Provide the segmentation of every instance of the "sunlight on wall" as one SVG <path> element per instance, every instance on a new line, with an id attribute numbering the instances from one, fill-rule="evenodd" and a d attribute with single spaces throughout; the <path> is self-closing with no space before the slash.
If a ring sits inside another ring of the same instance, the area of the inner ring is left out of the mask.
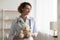
<path id="1" fill-rule="evenodd" d="M 39 0 L 41 1 L 37 1 L 37 8 L 36 12 L 37 10 L 36 17 L 37 23 L 36 23 L 38 27 L 38 31 L 41 31 L 39 32 L 50 34 L 50 22 L 53 21 L 57 21 L 57 0 Z"/>

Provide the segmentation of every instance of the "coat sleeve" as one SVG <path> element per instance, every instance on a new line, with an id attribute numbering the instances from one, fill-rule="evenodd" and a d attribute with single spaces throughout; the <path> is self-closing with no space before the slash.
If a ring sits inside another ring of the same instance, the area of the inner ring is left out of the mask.
<path id="1" fill-rule="evenodd" d="M 16 21 L 14 20 L 11 25 L 11 28 L 9 36 L 9 40 L 13 40 L 14 34 L 15 36 L 16 29 L 15 25 L 16 27 Z"/>
<path id="2" fill-rule="evenodd" d="M 35 35 L 36 38 L 38 34 L 36 23 L 36 20 L 34 18 L 33 20 L 33 24 L 34 22 L 33 27 L 33 32 Z"/>

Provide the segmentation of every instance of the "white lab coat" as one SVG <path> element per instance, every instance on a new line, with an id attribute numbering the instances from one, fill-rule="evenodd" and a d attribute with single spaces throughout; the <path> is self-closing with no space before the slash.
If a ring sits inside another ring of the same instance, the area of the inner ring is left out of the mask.
<path id="1" fill-rule="evenodd" d="M 24 23 L 28 24 L 30 27 L 32 32 L 36 33 L 36 37 L 38 33 L 37 32 L 35 24 L 35 20 L 33 18 L 29 17 L 27 17 L 25 23 L 23 20 L 20 16 L 19 18 L 15 19 L 12 23 L 11 30 L 9 35 L 9 39 L 12 40 L 13 40 L 14 35 L 19 35 L 20 31 L 19 33 L 20 29 L 20 28 L 22 25 Z M 22 39 L 25 40 L 33 40 L 33 37 L 31 35 L 30 37 L 26 39 Z M 20 40 L 20 39 L 19 38 L 19 40 Z"/>

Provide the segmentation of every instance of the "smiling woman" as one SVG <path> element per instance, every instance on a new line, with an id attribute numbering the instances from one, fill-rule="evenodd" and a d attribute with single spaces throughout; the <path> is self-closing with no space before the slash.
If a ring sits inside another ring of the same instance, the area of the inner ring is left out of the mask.
<path id="1" fill-rule="evenodd" d="M 32 7 L 31 4 L 27 2 L 24 2 L 19 5 L 19 7 L 18 7 L 18 11 L 21 15 L 16 20 L 12 22 L 12 26 L 11 26 L 10 35 L 9 35 L 9 40 L 21 40 L 22 39 L 22 40 L 25 40 L 26 39 L 26 40 L 33 40 L 33 38 L 37 36 L 38 33 L 35 24 L 36 24 L 34 18 L 26 16 L 28 15 Z M 24 26 L 27 26 L 28 25 L 28 27 L 24 27 L 24 30 L 21 29 L 23 27 L 23 24 L 27 24 L 27 25 L 24 25 Z M 29 30 L 25 30 L 29 28 Z M 21 31 L 23 31 L 22 33 Z M 22 35 L 22 34 L 24 34 Z M 29 35 L 27 36 L 27 35 Z M 30 29 L 31 29 L 31 30 Z M 19 36 L 20 35 L 20 36 Z M 24 36 L 23 35 L 24 35 Z M 22 37 L 23 36 L 23 37 Z M 21 37 L 21 38 L 20 38 Z"/>
<path id="2" fill-rule="evenodd" d="M 26 11 L 23 12 L 28 13 L 27 15 L 29 14 L 29 16 L 35 17 L 36 9 L 35 7 L 36 7 L 36 0 L 5 0 L 4 2 L 3 0 L 0 0 L 0 10 L 4 10 L 2 12 L 3 15 L 0 15 L 0 19 L 1 17 L 4 17 L 2 18 L 3 20 L 0 23 L 2 22 L 3 24 L 1 24 L 2 26 L 0 26 L 0 27 L 3 27 L 3 28 L 1 28 L 3 31 L 2 32 L 4 33 L 0 35 L 3 35 L 1 36 L 1 39 L 3 39 L 3 40 L 8 40 L 7 38 L 9 38 L 9 33 L 10 33 L 11 23 L 13 20 L 19 16 L 19 13 L 17 12 L 17 8 L 19 4 L 23 2 L 29 2 L 32 5 L 32 8 L 30 6 L 27 5 L 26 8 L 23 9 L 21 9 Z M 28 16 L 27 18 L 29 18 Z M 29 22 L 27 24 L 29 24 Z M 31 9 L 33 9 L 31 10 Z M 1 12 L 0 13 L 1 14 Z M 26 10 L 25 10 L 26 9 Z M 1 31 L 1 30 L 0 30 Z M 1 33 L 1 32 L 0 33 Z M 7 35 L 8 35 L 8 36 Z M 3 36 L 3 37 L 2 37 Z"/>

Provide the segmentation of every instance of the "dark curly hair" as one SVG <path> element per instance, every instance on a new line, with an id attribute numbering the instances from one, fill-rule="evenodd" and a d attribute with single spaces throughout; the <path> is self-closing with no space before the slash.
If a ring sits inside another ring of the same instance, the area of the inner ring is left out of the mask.
<path id="1" fill-rule="evenodd" d="M 21 13 L 22 13 L 22 9 L 27 5 L 30 5 L 28 6 L 32 7 L 30 3 L 26 2 L 24 2 L 20 4 L 18 8 L 18 12 Z"/>

